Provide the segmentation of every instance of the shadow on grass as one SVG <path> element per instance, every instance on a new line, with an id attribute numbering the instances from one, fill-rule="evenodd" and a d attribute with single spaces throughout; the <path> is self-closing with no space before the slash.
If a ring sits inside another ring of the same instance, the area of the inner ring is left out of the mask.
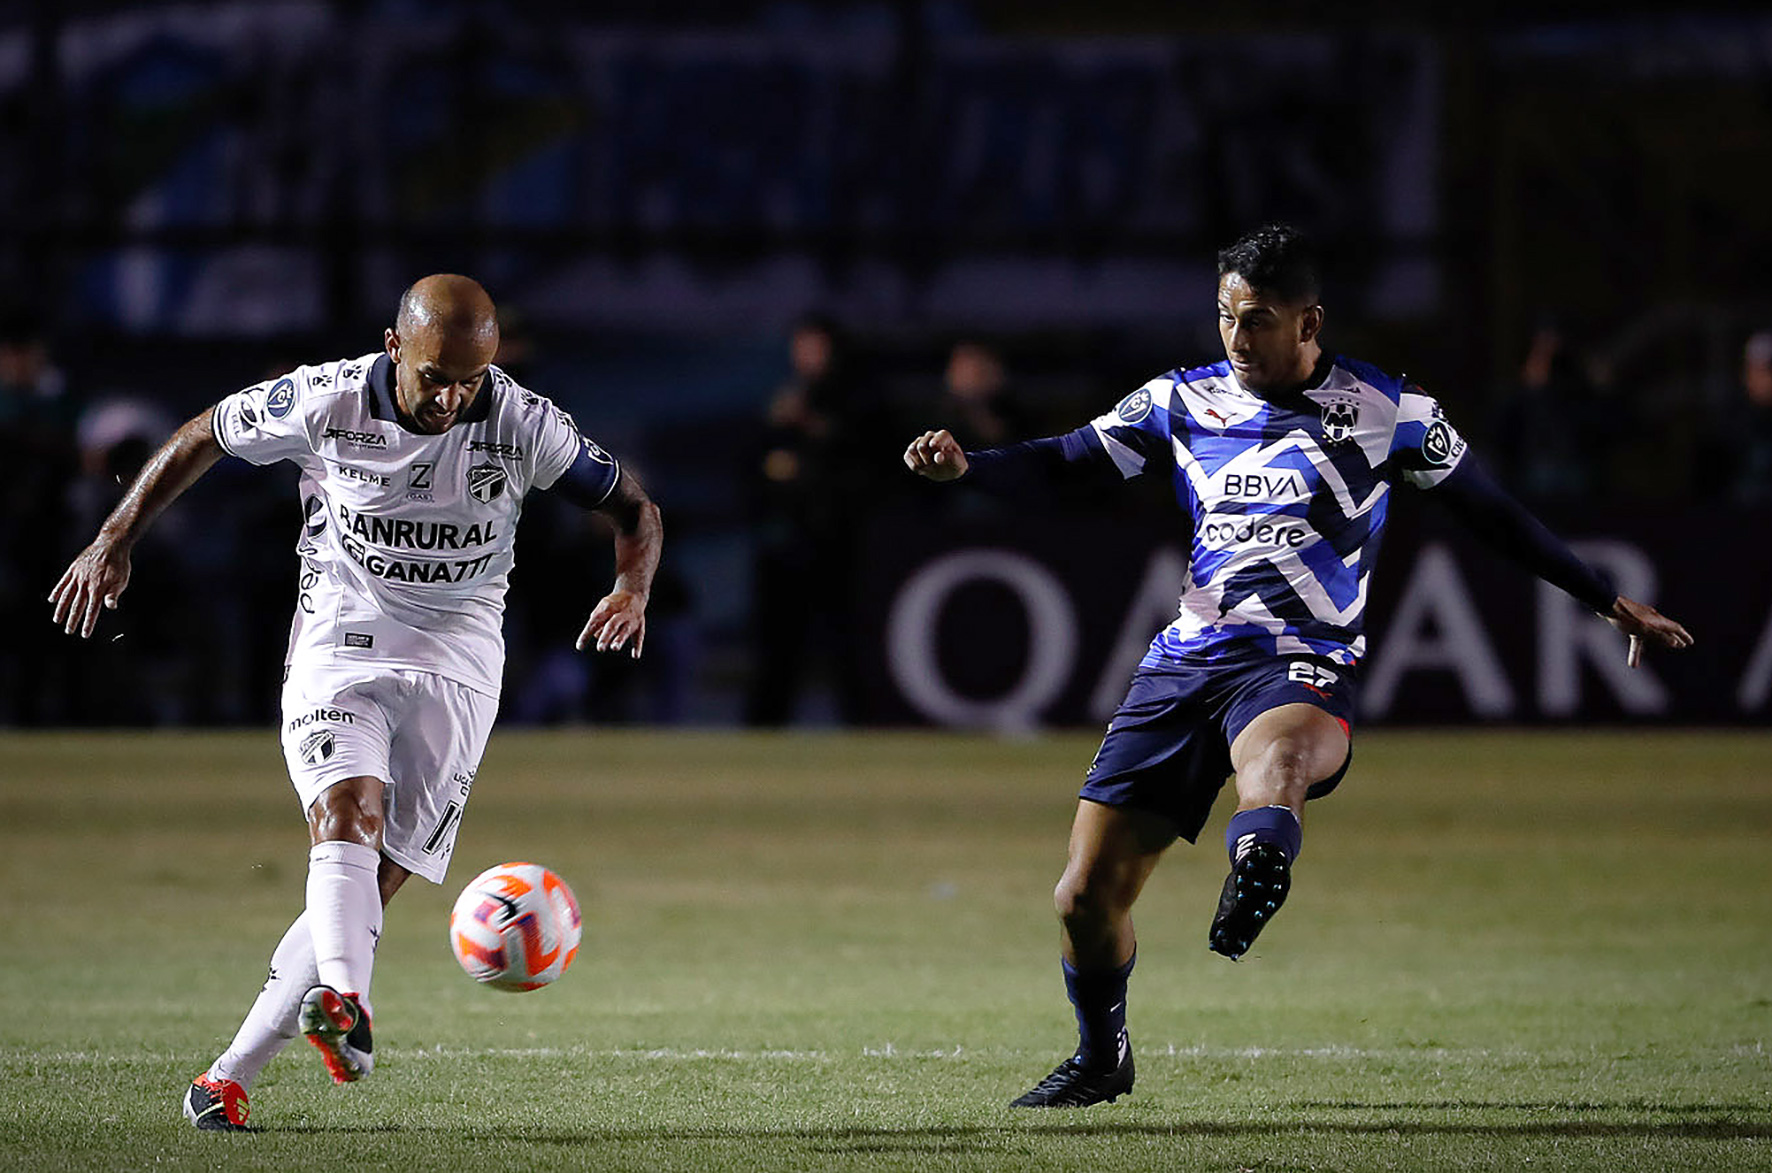
<path id="1" fill-rule="evenodd" d="M 1300 1101 L 1294 1106 L 1304 1110 L 1334 1110 L 1375 1112 L 1398 1111 L 1481 1111 L 1589 1113 L 1600 1112 L 1686 1116 L 1712 1116 L 1724 1114 L 1751 1114 L 1767 1112 L 1772 1105 L 1748 1102 L 1667 1104 L 1640 1099 L 1624 1101 L 1585 1101 L 1581 1100 L 1513 1101 L 1430 1100 L 1414 1101 Z"/>
<path id="2" fill-rule="evenodd" d="M 1772 1120 L 1728 1118 L 1765 1112 L 1759 1105 L 1622 1105 L 1599 1103 L 1512 1103 L 1469 1101 L 1366 1103 L 1349 1102 L 1313 1103 L 1305 1107 L 1365 1112 L 1464 1111 L 1563 1113 L 1563 1117 L 1505 1122 L 1446 1121 L 1401 1118 L 1354 1120 L 1276 1118 L 1264 1121 L 1178 1120 L 1172 1123 L 1145 1121 L 1036 1116 L 1014 1123 L 891 1128 L 858 1126 L 829 1128 L 713 1127 L 596 1130 L 579 1133 L 501 1128 L 475 1132 L 486 1139 L 560 1147 L 587 1147 L 668 1141 L 753 1143 L 760 1140 L 802 1142 L 808 1151 L 819 1153 L 917 1153 L 987 1152 L 1028 1138 L 1173 1137 L 1229 1138 L 1285 1135 L 1385 1135 L 1511 1138 L 1723 1140 L 1772 1140 Z M 408 1128 L 393 1124 L 372 1126 L 298 1126 L 265 1130 L 293 1134 L 391 1134 L 444 1131 L 430 1126 Z M 1666 1121 L 1579 1119 L 1567 1113 L 1643 1111 L 1699 1118 Z"/>

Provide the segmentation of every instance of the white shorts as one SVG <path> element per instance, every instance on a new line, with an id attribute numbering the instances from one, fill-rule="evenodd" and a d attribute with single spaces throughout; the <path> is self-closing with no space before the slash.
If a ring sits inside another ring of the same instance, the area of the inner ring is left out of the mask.
<path id="1" fill-rule="evenodd" d="M 498 700 L 435 673 L 360 665 L 292 666 L 283 688 L 281 738 L 285 760 L 304 813 L 323 792 L 338 781 L 360 776 L 378 777 L 386 784 L 383 853 L 395 862 L 437 884 L 444 880 L 460 823 L 498 707 Z"/>

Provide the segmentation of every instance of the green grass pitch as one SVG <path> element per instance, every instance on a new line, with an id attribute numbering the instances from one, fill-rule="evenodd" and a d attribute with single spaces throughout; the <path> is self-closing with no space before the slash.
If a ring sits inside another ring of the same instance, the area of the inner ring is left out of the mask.
<path id="1" fill-rule="evenodd" d="M 361 1085 L 334 1088 L 305 1044 L 290 1047 L 253 1089 L 254 1136 L 197 1134 L 177 1111 L 182 1088 L 224 1044 L 256 989 L 272 944 L 300 906 L 306 838 L 272 735 L 15 735 L 0 740 L 0 1167 L 27 1169 L 1263 1170 L 1674 1170 L 1772 1167 L 1772 734 L 1640 732 L 1368 733 L 1342 791 L 1312 808 L 1292 899 L 1243 964 L 1207 952 L 1206 926 L 1223 874 L 1223 803 L 1199 848 L 1177 845 L 1140 902 L 1141 954 L 1130 997 L 1139 1086 L 1123 1101 L 1077 1113 L 1015 1114 L 1003 1106 L 1063 1056 L 1074 1035 L 1059 976 L 1049 892 L 1060 870 L 1074 791 L 1094 742 L 1076 734 L 1017 741 L 923 734 L 780 736 L 658 733 L 495 734 L 445 888 L 413 881 L 390 910 L 376 977 L 378 1071 Z M 460 883 L 508 857 L 548 863 L 574 884 L 588 912 L 584 949 L 562 982 L 537 994 L 500 995 L 464 978 L 446 948 L 446 912 Z"/>

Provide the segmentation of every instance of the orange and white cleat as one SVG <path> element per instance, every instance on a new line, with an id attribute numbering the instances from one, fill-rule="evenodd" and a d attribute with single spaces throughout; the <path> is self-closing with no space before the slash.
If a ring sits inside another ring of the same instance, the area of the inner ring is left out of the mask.
<path id="1" fill-rule="evenodd" d="M 207 1071 L 195 1078 L 183 1099 L 183 1113 L 197 1129 L 210 1131 L 251 1131 L 247 1123 L 250 1112 L 247 1093 L 237 1081 L 213 1079 Z"/>
<path id="2" fill-rule="evenodd" d="M 335 1083 L 350 1083 L 370 1074 L 374 1065 L 370 1017 L 361 1006 L 357 995 L 339 992 L 327 986 L 315 986 L 304 995 L 299 1014 L 300 1029 L 311 1044 L 319 1051 Z"/>

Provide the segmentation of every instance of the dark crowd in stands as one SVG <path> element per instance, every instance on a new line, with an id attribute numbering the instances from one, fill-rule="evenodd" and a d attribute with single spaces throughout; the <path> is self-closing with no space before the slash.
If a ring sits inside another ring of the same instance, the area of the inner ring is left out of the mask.
<path id="1" fill-rule="evenodd" d="M 922 511 L 930 525 L 986 520 L 1005 505 L 964 494 L 927 494 L 898 464 L 903 445 L 923 428 L 949 427 L 969 449 L 994 446 L 1080 426 L 1157 369 L 1122 384 L 1072 370 L 1068 379 L 1044 377 L 1045 352 L 1023 340 L 971 336 L 881 341 L 814 314 L 799 321 L 784 343 L 779 385 L 732 387 L 732 410 L 691 435 L 669 428 L 632 457 L 667 516 L 667 558 L 652 604 L 646 657 L 640 662 L 575 654 L 570 644 L 608 573 L 607 538 L 593 518 L 540 492 L 527 501 L 506 630 L 509 654 L 502 720 L 519 724 L 646 723 L 844 724 L 858 719 L 854 554 L 870 515 L 885 508 Z M 125 606 L 88 642 L 67 637 L 50 623 L 46 594 L 148 457 L 190 411 L 162 404 L 144 375 L 140 391 L 81 386 L 43 326 L 24 313 L 0 320 L 0 575 L 0 727 L 250 725 L 273 720 L 294 583 L 294 470 L 260 470 L 226 458 L 162 518 L 135 551 Z M 1433 389 L 1455 408 L 1457 422 L 1520 497 L 1539 505 L 1680 498 L 1762 505 L 1772 501 L 1772 328 L 1739 338 L 1739 384 L 1719 403 L 1671 413 L 1667 401 L 1630 384 L 1549 318 L 1528 332 L 1515 381 L 1495 388 Z M 715 576 L 672 558 L 672 542 L 697 540 L 732 552 Z M 522 381 L 531 339 L 513 328 L 499 360 Z M 721 509 L 672 508 L 678 499 L 724 500 Z M 1096 506 L 1140 508 L 1139 499 L 1104 497 Z M 671 452 L 672 443 L 697 445 L 696 459 Z M 741 599 L 736 622 L 716 604 Z"/>

